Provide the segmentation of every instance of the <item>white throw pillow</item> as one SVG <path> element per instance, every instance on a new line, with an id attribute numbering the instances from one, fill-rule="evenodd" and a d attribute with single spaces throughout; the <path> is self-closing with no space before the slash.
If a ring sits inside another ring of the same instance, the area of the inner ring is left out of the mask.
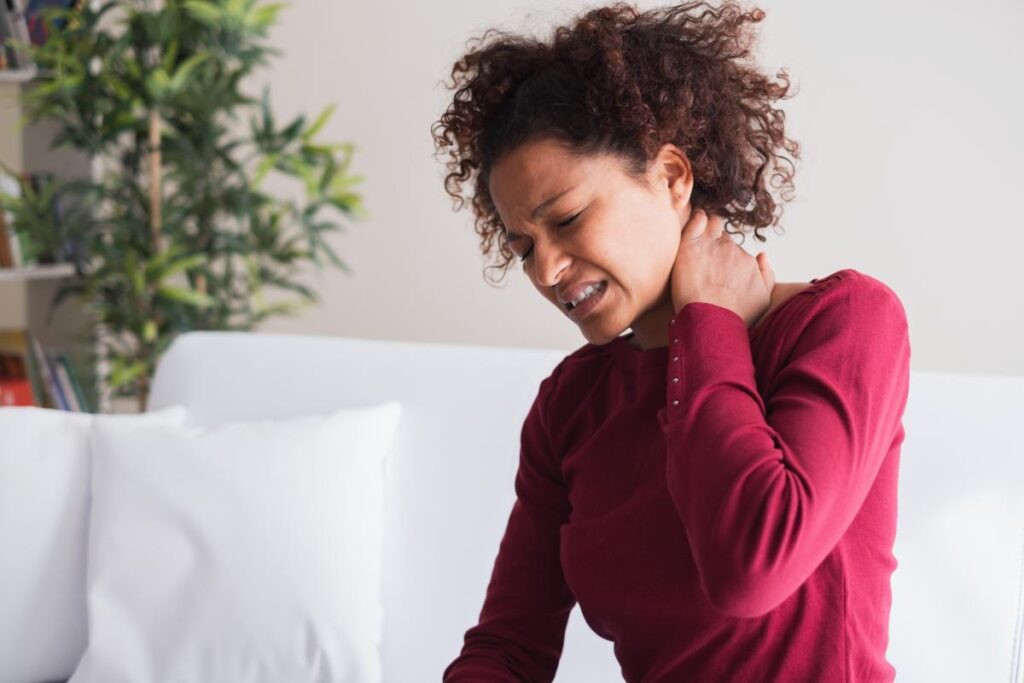
<path id="1" fill-rule="evenodd" d="M 89 643 L 69 683 L 372 683 L 382 681 L 381 643 L 383 622 L 381 586 L 387 457 L 397 430 L 401 405 L 391 401 L 371 406 L 341 409 L 325 415 L 225 423 L 213 427 L 157 426 L 128 431 L 106 423 L 93 431 L 93 495 L 87 576 Z"/>
<path id="2" fill-rule="evenodd" d="M 69 678 L 86 647 L 87 629 L 85 582 L 89 501 L 89 430 L 96 424 L 116 424 L 121 431 L 129 431 L 143 424 L 184 423 L 188 413 L 182 405 L 148 413 L 124 415 L 97 415 L 30 406 L 0 408 L 0 683 L 35 683 Z"/>

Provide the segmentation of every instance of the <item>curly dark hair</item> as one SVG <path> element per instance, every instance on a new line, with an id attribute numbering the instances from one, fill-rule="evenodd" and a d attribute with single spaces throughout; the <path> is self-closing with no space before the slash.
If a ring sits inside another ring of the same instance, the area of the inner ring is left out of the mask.
<path id="1" fill-rule="evenodd" d="M 727 222 L 750 226 L 758 241 L 766 240 L 757 230 L 778 223 L 782 210 L 766 188 L 766 168 L 785 201 L 792 199 L 793 163 L 777 152 L 780 147 L 800 159 L 800 145 L 784 136 L 784 112 L 770 104 L 789 93 L 789 77 L 784 67 L 776 74 L 782 85 L 759 72 L 753 63 L 745 63 L 755 39 L 746 24 L 763 20 L 763 10 L 746 11 L 734 1 L 727 0 L 717 8 L 705 2 L 692 2 L 642 12 L 625 1 L 587 11 L 567 26 L 556 26 L 548 43 L 492 28 L 468 42 L 470 50 L 455 62 L 447 88 L 455 90 L 452 103 L 431 128 L 437 156 L 447 150 L 445 189 L 454 199 L 456 212 L 464 206 L 461 185 L 476 173 L 472 206 L 484 256 L 497 251 L 496 267 L 504 278 L 515 256 L 505 240 L 503 226 L 488 189 L 489 174 L 498 157 L 521 144 L 547 138 L 560 142 L 574 155 L 613 154 L 623 160 L 626 174 L 639 179 L 663 143 L 672 142 L 688 156 L 694 177 L 692 206 L 725 216 Z M 780 160 L 789 162 L 789 172 L 781 167 Z"/>

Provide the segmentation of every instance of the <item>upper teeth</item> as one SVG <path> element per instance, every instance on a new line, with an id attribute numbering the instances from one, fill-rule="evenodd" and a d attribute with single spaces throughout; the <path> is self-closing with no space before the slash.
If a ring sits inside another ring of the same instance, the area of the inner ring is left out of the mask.
<path id="1" fill-rule="evenodd" d="M 572 307 L 578 306 L 580 303 L 592 294 L 602 289 L 603 283 L 599 283 L 595 285 L 588 285 L 582 292 L 579 297 L 571 302 Z"/>

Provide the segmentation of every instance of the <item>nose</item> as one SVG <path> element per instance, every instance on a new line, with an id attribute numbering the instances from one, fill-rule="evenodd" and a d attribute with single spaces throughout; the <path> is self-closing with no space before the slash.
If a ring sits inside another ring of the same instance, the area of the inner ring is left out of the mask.
<path id="1" fill-rule="evenodd" d="M 553 287 L 559 280 L 559 275 L 565 268 L 571 259 L 566 252 L 549 243 L 542 244 L 539 240 L 535 241 L 533 254 L 535 271 L 535 278 L 540 286 Z"/>

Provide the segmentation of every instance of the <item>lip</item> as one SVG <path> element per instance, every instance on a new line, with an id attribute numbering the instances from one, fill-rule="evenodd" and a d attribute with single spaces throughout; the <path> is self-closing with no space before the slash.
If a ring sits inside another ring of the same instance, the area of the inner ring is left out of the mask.
<path id="1" fill-rule="evenodd" d="M 581 282 L 572 286 L 568 289 L 559 289 L 556 293 L 558 302 L 564 306 L 566 304 L 578 298 L 585 288 L 591 285 L 599 285 L 603 280 L 590 280 Z"/>
<path id="2" fill-rule="evenodd" d="M 575 322 L 577 322 L 592 312 L 603 300 L 608 291 L 608 284 L 603 289 L 587 299 L 578 306 L 570 310 L 566 310 L 568 317 Z"/>

